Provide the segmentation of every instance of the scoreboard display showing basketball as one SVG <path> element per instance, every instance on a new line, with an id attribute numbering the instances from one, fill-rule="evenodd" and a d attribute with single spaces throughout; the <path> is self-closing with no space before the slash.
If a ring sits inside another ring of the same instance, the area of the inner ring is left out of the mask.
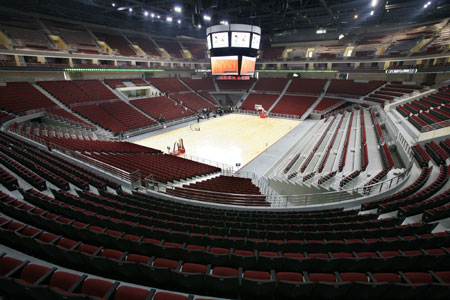
<path id="1" fill-rule="evenodd" d="M 210 51 L 212 75 L 221 75 L 216 79 L 229 78 L 234 77 L 222 75 L 245 75 L 238 78 L 250 78 L 254 76 L 255 72 L 256 59 L 260 45 L 261 35 L 261 31 L 260 27 L 256 26 L 241 24 L 232 24 L 228 25 L 218 25 L 207 28 L 207 40 L 208 50 Z"/>

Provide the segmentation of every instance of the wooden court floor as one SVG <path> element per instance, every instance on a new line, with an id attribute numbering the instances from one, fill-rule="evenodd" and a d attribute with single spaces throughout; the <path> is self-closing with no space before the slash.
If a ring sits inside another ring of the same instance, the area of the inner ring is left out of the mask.
<path id="1" fill-rule="evenodd" d="M 235 167 L 235 170 L 245 165 L 277 141 L 300 123 L 301 121 L 295 120 L 272 118 L 261 119 L 260 116 L 236 114 L 232 114 L 217 118 L 212 118 L 208 120 L 201 120 L 198 126 L 200 131 L 191 130 L 191 125 L 134 142 L 137 144 L 155 148 L 167 153 L 168 146 L 173 150 L 174 142 L 181 138 L 183 139 L 187 157 L 189 155 L 230 165 Z M 240 164 L 240 167 L 236 167 L 236 164 Z"/>

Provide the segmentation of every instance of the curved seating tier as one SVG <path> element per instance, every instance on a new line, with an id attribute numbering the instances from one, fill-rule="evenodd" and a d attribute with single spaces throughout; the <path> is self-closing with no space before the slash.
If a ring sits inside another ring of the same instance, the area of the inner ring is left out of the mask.
<path id="1" fill-rule="evenodd" d="M 253 184 L 250 179 L 237 177 L 223 176 L 219 176 L 210 179 L 192 184 L 185 185 L 181 188 L 177 187 L 172 190 L 170 189 L 166 189 L 166 193 L 176 196 L 196 200 L 226 204 L 250 206 L 270 206 L 270 203 L 265 201 L 266 196 L 261 194 L 258 187 Z"/>
<path id="2" fill-rule="evenodd" d="M 437 272 L 373 273 L 357 273 L 353 272 L 331 273 L 285 272 L 244 271 L 232 268 L 216 267 L 212 269 L 208 266 L 187 263 L 174 269 L 167 261 L 157 261 L 155 269 L 168 270 L 159 272 L 181 280 L 179 286 L 188 286 L 192 289 L 202 289 L 207 290 L 213 295 L 236 297 L 241 292 L 242 296 L 250 297 L 267 296 L 282 299 L 293 296 L 319 299 L 332 292 L 342 297 L 359 298 L 364 296 L 371 295 L 368 299 L 376 299 L 381 296 L 423 296 L 432 299 L 440 299 L 448 294 L 450 272 L 443 271 Z M 3 283 L 0 288 L 9 295 L 15 297 L 32 297 L 37 299 L 54 298 L 67 298 L 88 299 L 86 298 L 124 300 L 128 299 L 139 300 L 187 300 L 193 298 L 180 294 L 131 286 L 120 282 L 100 279 L 90 276 L 77 274 L 32 263 L 1 254 L 0 265 L 5 269 L 0 275 Z M 146 264 L 140 263 L 140 268 L 145 269 Z M 429 292 L 433 296 L 425 296 Z M 196 299 L 209 300 L 201 297 Z"/>

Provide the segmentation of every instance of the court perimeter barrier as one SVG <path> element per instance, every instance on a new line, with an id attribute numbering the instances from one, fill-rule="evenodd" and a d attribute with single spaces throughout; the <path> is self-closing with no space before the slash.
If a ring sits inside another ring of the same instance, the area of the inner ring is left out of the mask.
<path id="1" fill-rule="evenodd" d="M 217 167 L 228 172 L 233 172 L 234 168 L 232 165 L 230 165 L 207 159 L 201 158 L 196 156 L 185 154 L 182 155 L 184 156 L 180 156 L 180 157 L 193 161 L 205 164 L 212 166 Z"/>
<path id="2" fill-rule="evenodd" d="M 296 115 L 288 114 L 284 114 L 268 112 L 265 112 L 266 116 L 269 117 L 275 117 L 293 119 L 300 119 L 300 116 Z M 255 111 L 251 110 L 237 109 L 233 111 L 241 114 L 259 115 L 258 116 L 260 115 L 260 112 Z"/>

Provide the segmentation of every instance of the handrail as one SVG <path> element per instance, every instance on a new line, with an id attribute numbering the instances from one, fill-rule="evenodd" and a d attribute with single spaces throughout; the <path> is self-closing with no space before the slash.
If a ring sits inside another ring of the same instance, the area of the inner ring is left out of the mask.
<path id="1" fill-rule="evenodd" d="M 222 195 L 230 197 L 242 198 L 251 197 L 266 197 L 266 195 L 260 194 L 242 194 L 230 193 L 226 193 L 215 191 L 211 191 L 198 189 L 187 187 L 183 187 L 183 190 L 187 190 L 209 194 L 216 196 L 218 195 Z M 176 187 L 163 184 L 158 184 L 158 189 L 164 188 L 165 190 L 169 189 L 170 190 L 174 190 Z"/>
<path id="2" fill-rule="evenodd" d="M 449 120 L 438 122 L 428 125 L 423 126 L 421 129 L 421 133 L 428 132 L 440 129 L 447 127 L 450 127 L 450 118 Z"/>
<path id="3" fill-rule="evenodd" d="M 195 156 L 187 154 L 183 154 L 182 158 L 197 162 L 207 164 L 211 166 L 217 167 L 223 170 L 226 170 L 231 172 L 232 173 L 233 173 L 234 167 L 231 165 L 207 159 L 202 158 Z"/>
<path id="4" fill-rule="evenodd" d="M 280 195 L 272 197 L 273 198 L 267 200 L 272 203 L 272 206 L 278 206 L 285 207 L 289 204 L 293 206 L 305 206 L 313 204 L 336 203 L 349 200 L 354 200 L 363 196 L 375 195 L 390 189 L 393 185 L 397 185 L 407 179 L 407 177 L 410 173 L 412 163 L 406 170 L 390 179 L 367 186 L 358 187 L 356 188 L 330 192 L 298 195 Z M 270 178 L 268 182 L 270 187 Z"/>

